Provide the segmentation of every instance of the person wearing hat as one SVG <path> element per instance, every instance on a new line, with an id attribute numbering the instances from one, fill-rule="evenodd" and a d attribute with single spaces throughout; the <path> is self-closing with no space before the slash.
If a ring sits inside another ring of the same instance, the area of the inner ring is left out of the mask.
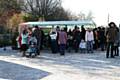
<path id="1" fill-rule="evenodd" d="M 109 25 L 108 23 L 109 27 L 107 32 L 107 36 L 108 40 L 107 39 L 108 42 L 107 47 L 106 58 L 110 58 L 108 57 L 114 58 L 115 57 L 113 53 L 114 49 L 114 46 L 116 39 L 117 32 L 116 25 L 114 22 L 110 22 Z M 109 50 L 111 50 L 111 53 L 109 53 Z"/>

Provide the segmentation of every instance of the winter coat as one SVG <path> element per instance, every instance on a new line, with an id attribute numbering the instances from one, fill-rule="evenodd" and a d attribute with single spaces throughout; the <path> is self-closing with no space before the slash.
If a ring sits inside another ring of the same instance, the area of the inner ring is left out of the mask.
<path id="1" fill-rule="evenodd" d="M 67 42 L 67 33 L 63 31 L 60 31 L 59 33 L 58 40 L 58 44 L 66 44 Z"/>
<path id="2" fill-rule="evenodd" d="M 73 33 L 73 40 L 75 41 L 79 41 L 80 43 L 81 38 L 80 31 L 79 30 L 75 30 Z"/>
<path id="3" fill-rule="evenodd" d="M 94 36 L 93 31 L 89 32 L 90 31 L 87 31 L 85 37 L 85 41 L 94 41 Z"/>
<path id="4" fill-rule="evenodd" d="M 114 27 L 112 27 L 108 29 L 107 38 L 108 38 L 108 42 L 115 42 L 116 41 L 117 29 Z"/>

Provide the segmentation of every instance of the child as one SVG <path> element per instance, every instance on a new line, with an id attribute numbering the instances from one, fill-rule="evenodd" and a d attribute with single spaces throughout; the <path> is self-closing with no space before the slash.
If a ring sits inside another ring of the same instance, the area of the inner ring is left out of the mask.
<path id="1" fill-rule="evenodd" d="M 29 40 L 29 44 L 28 42 L 29 46 L 29 50 L 28 48 L 27 52 L 26 56 L 31 57 L 35 57 L 37 54 L 37 40 L 33 34 L 32 35 Z"/>
<path id="2" fill-rule="evenodd" d="M 80 42 L 79 46 L 81 53 L 85 53 L 86 51 L 86 42 L 83 40 L 81 40 L 81 44 Z"/>

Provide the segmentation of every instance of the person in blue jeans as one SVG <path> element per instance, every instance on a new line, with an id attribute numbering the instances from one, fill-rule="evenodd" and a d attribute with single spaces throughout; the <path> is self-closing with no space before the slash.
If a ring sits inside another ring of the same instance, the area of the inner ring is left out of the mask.
<path id="1" fill-rule="evenodd" d="M 93 41 L 87 41 L 87 50 L 88 54 L 89 52 L 93 53 Z"/>
<path id="2" fill-rule="evenodd" d="M 87 43 L 87 51 L 89 54 L 89 52 L 93 53 L 93 49 L 94 37 L 93 31 L 89 28 L 88 29 L 86 32 L 85 39 Z"/>

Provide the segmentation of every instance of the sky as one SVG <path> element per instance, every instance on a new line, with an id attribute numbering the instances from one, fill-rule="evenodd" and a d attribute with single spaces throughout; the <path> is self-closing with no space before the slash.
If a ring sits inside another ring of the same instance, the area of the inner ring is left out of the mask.
<path id="1" fill-rule="evenodd" d="M 67 10 L 69 10 L 76 14 L 80 14 L 78 13 L 82 12 L 86 14 L 87 14 L 91 11 L 92 12 L 94 17 L 95 17 L 94 20 L 98 26 L 105 25 L 107 25 L 108 21 L 108 13 L 109 15 L 109 19 L 110 23 L 112 21 L 116 23 L 118 26 L 120 23 L 120 8 L 119 10 L 120 6 L 120 0 L 62 0 L 62 6 Z"/>

